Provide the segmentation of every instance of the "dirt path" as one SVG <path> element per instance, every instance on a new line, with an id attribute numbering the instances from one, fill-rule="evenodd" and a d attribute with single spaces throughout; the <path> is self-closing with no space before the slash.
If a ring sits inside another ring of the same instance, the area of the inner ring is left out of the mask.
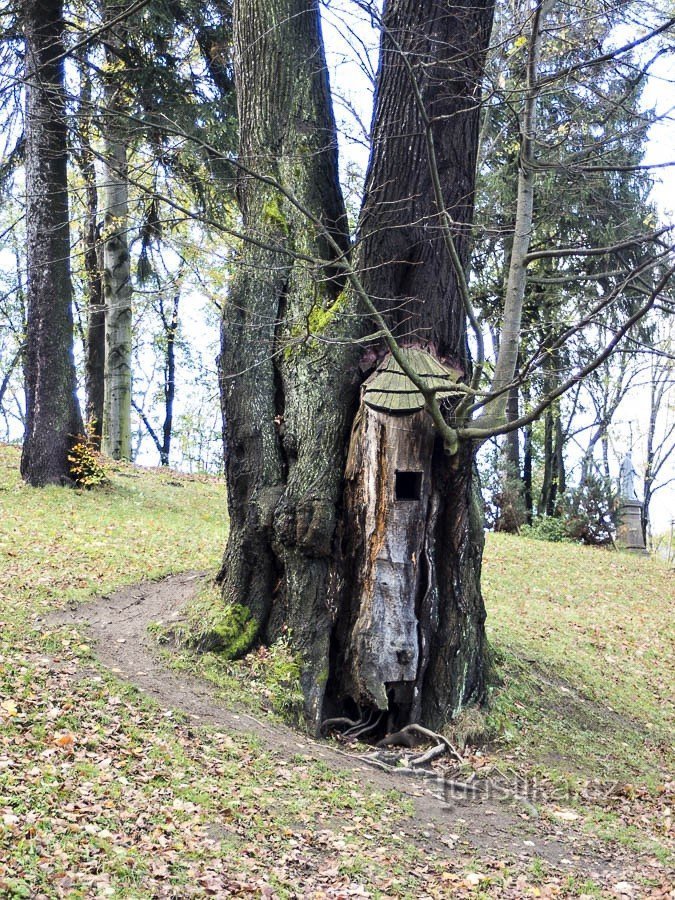
<path id="1" fill-rule="evenodd" d="M 198 724 L 229 732 L 255 735 L 267 748 L 285 757 L 298 756 L 321 761 L 337 771 L 343 771 L 378 790 L 396 789 L 414 801 L 416 816 L 402 828 L 419 844 L 428 842 L 423 833 L 430 827 L 437 837 L 428 839 L 429 848 L 438 854 L 445 851 L 438 833 L 460 832 L 469 845 L 483 853 L 505 853 L 522 860 L 539 857 L 565 872 L 581 872 L 604 880 L 620 874 L 623 861 L 608 855 L 606 846 L 581 836 L 579 832 L 536 817 L 534 808 L 512 798 L 469 796 L 443 800 L 443 788 L 437 783 L 375 768 L 355 756 L 335 749 L 328 743 L 313 740 L 275 722 L 260 720 L 248 714 L 228 708 L 210 685 L 196 678 L 167 669 L 156 652 L 148 632 L 147 624 L 160 620 L 166 623 L 180 616 L 182 608 L 195 591 L 202 575 L 189 573 L 131 587 L 50 617 L 50 624 L 87 627 L 100 660 L 110 670 L 156 699 L 163 708 L 183 711 Z"/>

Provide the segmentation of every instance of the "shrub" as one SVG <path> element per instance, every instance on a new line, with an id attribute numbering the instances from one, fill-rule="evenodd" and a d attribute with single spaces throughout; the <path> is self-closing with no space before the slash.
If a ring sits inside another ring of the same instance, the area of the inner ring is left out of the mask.
<path id="1" fill-rule="evenodd" d="M 567 492 L 563 499 L 560 516 L 556 517 L 541 516 L 535 519 L 532 525 L 523 525 L 520 530 L 521 535 L 535 539 L 556 542 L 573 542 L 591 545 L 603 545 L 612 544 L 614 539 L 614 512 L 617 502 L 611 483 L 608 479 L 596 476 L 590 476 L 579 486 Z"/>
<path id="2" fill-rule="evenodd" d="M 570 542 L 574 539 L 568 533 L 566 521 L 562 518 L 556 517 L 542 516 L 533 520 L 531 525 L 523 525 L 519 531 L 522 536 L 538 540 L 553 542 Z"/>
<path id="3" fill-rule="evenodd" d="M 572 540 L 590 545 L 601 545 L 612 544 L 614 539 L 614 514 L 617 504 L 617 499 L 610 479 L 590 474 L 578 487 L 573 489 L 566 494 L 563 507 L 563 514 L 567 533 Z"/>
<path id="4" fill-rule="evenodd" d="M 108 481 L 103 463 L 103 457 L 96 449 L 89 435 L 77 435 L 68 456 L 70 476 L 78 487 L 91 488 L 103 484 Z"/>

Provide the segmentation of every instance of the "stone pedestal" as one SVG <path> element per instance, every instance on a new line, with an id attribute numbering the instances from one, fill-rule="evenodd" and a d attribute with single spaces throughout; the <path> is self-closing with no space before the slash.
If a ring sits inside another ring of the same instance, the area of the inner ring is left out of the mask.
<path id="1" fill-rule="evenodd" d="M 619 509 L 616 545 L 620 548 L 642 553 L 647 553 L 643 536 L 641 521 L 643 503 L 637 499 L 633 500 L 622 498 Z"/>

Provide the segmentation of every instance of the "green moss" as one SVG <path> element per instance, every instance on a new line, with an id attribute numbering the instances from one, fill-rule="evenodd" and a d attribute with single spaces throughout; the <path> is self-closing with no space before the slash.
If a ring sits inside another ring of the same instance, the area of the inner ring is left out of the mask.
<path id="1" fill-rule="evenodd" d="M 338 314 L 344 307 L 346 300 L 345 292 L 343 290 L 332 304 L 325 308 L 317 304 L 313 305 L 307 318 L 307 322 L 310 334 L 319 334 L 325 332 L 329 325 L 334 321 Z"/>
<path id="2" fill-rule="evenodd" d="M 238 604 L 223 606 L 222 616 L 211 624 L 212 648 L 232 660 L 242 657 L 252 646 L 257 635 L 257 624 L 250 614 L 249 610 Z"/>
<path id="3" fill-rule="evenodd" d="M 268 223 L 279 227 L 288 233 L 289 229 L 289 225 L 286 216 L 281 207 L 279 196 L 275 194 L 267 200 L 263 207 L 262 213 L 264 221 Z"/>
<path id="4" fill-rule="evenodd" d="M 203 587 L 195 598 L 188 606 L 185 617 L 180 621 L 169 624 L 153 622 L 148 624 L 148 630 L 155 638 L 159 644 L 170 644 L 176 647 L 207 653 L 214 652 L 221 658 L 228 661 L 240 659 L 252 648 L 258 633 L 258 625 L 248 609 L 242 605 L 224 603 L 220 591 L 212 582 Z"/>
<path id="5" fill-rule="evenodd" d="M 347 301 L 346 294 L 344 290 L 329 306 L 323 307 L 318 303 L 314 303 L 304 320 L 293 325 L 289 334 L 289 342 L 284 351 L 284 358 L 287 362 L 291 361 L 299 351 L 301 347 L 305 347 L 306 339 L 314 335 L 324 334 L 328 328 L 336 319 L 338 315 L 344 308 Z"/>

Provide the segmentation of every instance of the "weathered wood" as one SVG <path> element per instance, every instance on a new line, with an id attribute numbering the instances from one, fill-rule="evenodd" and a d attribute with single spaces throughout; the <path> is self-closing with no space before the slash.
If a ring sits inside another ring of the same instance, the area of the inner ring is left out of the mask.
<path id="1" fill-rule="evenodd" d="M 364 385 L 363 394 L 364 403 L 372 408 L 397 413 L 410 413 L 424 408 L 425 404 L 424 396 L 403 371 L 395 359 L 389 353 Z M 463 374 L 462 370 L 446 366 L 427 352 L 419 348 L 409 347 L 401 350 L 408 364 L 429 389 L 435 389 L 437 398 L 443 399 L 453 395 L 454 385 Z"/>
<path id="2" fill-rule="evenodd" d="M 355 608 L 355 620 L 349 637 L 346 656 L 349 673 L 346 684 L 352 698 L 363 704 L 385 709 L 389 706 L 388 687 L 400 683 L 415 683 L 419 661 L 418 621 L 416 611 L 421 591 L 422 551 L 429 505 L 431 464 L 434 436 L 431 418 L 423 411 L 402 417 L 374 410 L 364 404 L 357 428 L 353 431 L 346 494 L 347 514 L 362 531 L 359 551 L 353 563 L 358 574 L 352 589 Z M 400 473 L 417 473 L 418 479 L 409 478 L 410 496 L 403 497 L 397 487 Z"/>

